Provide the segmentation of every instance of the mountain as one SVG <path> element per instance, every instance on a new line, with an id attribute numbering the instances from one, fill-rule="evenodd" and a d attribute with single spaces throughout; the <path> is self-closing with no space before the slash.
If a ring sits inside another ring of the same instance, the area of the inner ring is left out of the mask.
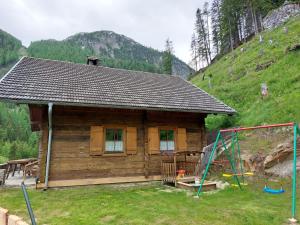
<path id="1" fill-rule="evenodd" d="M 130 38 L 111 31 L 97 31 L 90 33 L 79 33 L 71 36 L 62 41 L 52 40 L 45 40 L 32 42 L 28 49 L 29 55 L 36 57 L 71 61 L 81 63 L 85 63 L 87 55 L 93 55 L 98 56 L 101 60 L 103 66 L 113 67 L 162 73 L 162 57 L 163 53 L 155 49 L 146 47 Z M 193 71 L 188 65 L 174 56 L 173 65 L 173 74 L 179 75 L 185 78 L 187 78 Z"/>
<path id="2" fill-rule="evenodd" d="M 10 34 L 0 29 L 0 77 L 9 70 L 10 67 L 18 60 L 20 52 L 21 47 L 22 48 L 22 42 Z"/>
<path id="3" fill-rule="evenodd" d="M 230 53 L 225 55 L 207 68 L 204 72 L 198 74 L 190 80 L 195 84 L 209 93 L 217 97 L 238 111 L 238 115 L 234 117 L 230 118 L 223 116 L 212 116 L 207 121 L 207 125 L 212 129 L 227 126 L 240 125 L 244 126 L 268 123 L 277 123 L 294 121 L 299 123 L 300 119 L 300 46 L 300 16 L 289 19 L 291 20 L 274 30 L 266 31 L 261 33 L 263 41 L 259 41 L 259 35 Z M 261 86 L 265 83 L 268 88 L 268 96 L 263 98 L 261 94 Z"/>

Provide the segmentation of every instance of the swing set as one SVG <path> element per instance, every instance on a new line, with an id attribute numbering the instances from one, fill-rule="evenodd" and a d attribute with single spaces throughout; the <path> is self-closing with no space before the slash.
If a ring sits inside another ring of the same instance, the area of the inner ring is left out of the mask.
<path id="1" fill-rule="evenodd" d="M 245 176 L 250 176 L 255 175 L 251 172 L 245 172 L 243 167 L 241 158 L 239 141 L 238 136 L 238 132 L 245 131 L 260 129 L 265 129 L 279 127 L 293 127 L 293 165 L 292 188 L 292 219 L 289 221 L 296 221 L 295 217 L 296 211 L 296 186 L 297 164 L 297 136 L 300 135 L 300 129 L 296 123 L 281 123 L 283 124 L 262 125 L 264 126 L 246 127 L 226 129 L 219 130 L 212 150 L 207 163 L 198 189 L 197 196 L 199 196 L 202 190 L 203 185 L 208 173 L 210 166 L 213 161 L 214 156 L 220 141 L 224 149 L 225 154 L 229 161 L 232 172 L 232 174 L 223 174 L 224 177 L 233 177 L 236 183 L 236 186 L 242 190 L 242 185 L 246 185 L 244 179 Z M 281 194 L 285 192 L 281 184 L 281 189 L 273 189 L 269 187 L 266 182 L 266 184 L 263 190 L 264 192 L 272 194 Z M 223 138 L 222 134 L 231 132 L 231 153 L 226 145 L 224 137 Z M 235 154 L 237 153 L 240 164 L 240 173 L 237 172 Z M 242 180 L 240 182 L 239 176 Z"/>

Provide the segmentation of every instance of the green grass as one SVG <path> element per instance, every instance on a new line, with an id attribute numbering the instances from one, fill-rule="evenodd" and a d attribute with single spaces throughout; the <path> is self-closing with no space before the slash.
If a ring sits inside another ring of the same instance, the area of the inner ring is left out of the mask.
<path id="1" fill-rule="evenodd" d="M 178 224 L 182 225 L 187 224 L 229 224 L 233 225 L 238 224 L 284 224 L 290 216 L 290 208 L 291 194 L 289 188 L 287 188 L 287 193 L 280 195 L 273 195 L 262 193 L 262 185 L 252 185 L 241 191 L 235 188 L 228 188 L 217 193 L 209 195 L 204 193 L 198 200 L 184 191 L 177 191 L 173 188 L 167 188 L 158 184 L 153 184 L 149 186 L 125 187 L 100 186 L 60 189 L 51 189 L 45 192 L 43 191 L 29 190 L 29 194 L 36 217 L 39 224 L 70 224 L 74 225 L 79 224 L 161 224 Z M 0 206 L 9 209 L 11 213 L 24 217 L 29 221 L 24 200 L 20 189 L 0 189 Z M 300 200 L 297 204 L 300 206 Z"/>
<path id="2" fill-rule="evenodd" d="M 287 53 L 285 51 L 287 47 L 300 43 L 300 16 L 292 19 L 284 25 L 271 31 L 266 31 L 262 33 L 265 42 L 259 43 L 258 36 L 241 46 L 232 52 L 224 56 L 215 63 L 208 67 L 205 72 L 206 78 L 202 80 L 203 74 L 197 74 L 191 81 L 198 86 L 222 100 L 237 110 L 239 114 L 237 118 L 228 125 L 254 125 L 266 123 L 276 123 L 281 122 L 296 121 L 300 122 L 300 106 L 298 103 L 300 100 L 300 50 Z M 214 117 L 207 121 L 210 129 L 214 129 L 226 124 L 225 117 Z M 266 83 L 269 90 L 269 97 L 263 100 L 261 97 L 260 89 L 262 83 Z M 274 63 L 266 69 L 259 71 L 255 71 L 257 65 L 266 62 L 273 59 Z M 212 73 L 212 89 L 208 88 L 208 75 Z M 288 34 L 283 33 L 283 26 L 288 27 Z M 268 43 L 271 38 L 273 40 L 273 44 Z M 261 50 L 265 51 L 263 55 L 259 54 Z M 243 53 L 240 48 L 244 49 Z"/>

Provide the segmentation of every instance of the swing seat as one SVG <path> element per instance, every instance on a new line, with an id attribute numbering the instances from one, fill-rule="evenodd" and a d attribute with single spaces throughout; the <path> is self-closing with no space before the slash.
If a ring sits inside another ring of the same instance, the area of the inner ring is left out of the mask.
<path id="1" fill-rule="evenodd" d="M 244 176 L 242 175 L 247 176 L 252 176 L 255 174 L 252 172 L 246 172 L 243 174 L 225 174 L 224 172 L 223 177 L 241 176 Z"/>
<path id="2" fill-rule="evenodd" d="M 272 194 L 281 194 L 285 192 L 285 190 L 283 189 L 279 189 L 275 190 L 277 189 L 272 189 L 267 186 L 263 188 L 264 192 Z"/>
<path id="3" fill-rule="evenodd" d="M 241 186 L 247 186 L 249 184 L 245 183 L 240 183 Z M 236 184 L 231 184 L 232 187 L 240 187 Z"/>

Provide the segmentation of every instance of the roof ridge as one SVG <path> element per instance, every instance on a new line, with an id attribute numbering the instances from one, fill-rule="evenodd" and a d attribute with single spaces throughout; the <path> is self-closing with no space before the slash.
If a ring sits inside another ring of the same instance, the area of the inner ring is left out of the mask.
<path id="1" fill-rule="evenodd" d="M 27 56 L 23 56 L 22 59 L 25 58 L 35 59 L 39 60 L 50 61 L 64 63 L 81 66 L 84 66 L 90 68 L 95 68 L 99 67 L 106 68 L 112 70 L 127 71 L 140 73 L 153 75 L 157 76 L 170 77 L 178 77 L 182 78 L 178 75 L 176 75 L 162 74 L 156 73 L 144 71 L 134 70 L 125 69 L 121 68 L 117 68 L 109 67 L 101 65 L 93 66 L 81 63 L 77 63 L 69 61 L 65 61 L 52 59 L 48 59 L 37 57 Z"/>

